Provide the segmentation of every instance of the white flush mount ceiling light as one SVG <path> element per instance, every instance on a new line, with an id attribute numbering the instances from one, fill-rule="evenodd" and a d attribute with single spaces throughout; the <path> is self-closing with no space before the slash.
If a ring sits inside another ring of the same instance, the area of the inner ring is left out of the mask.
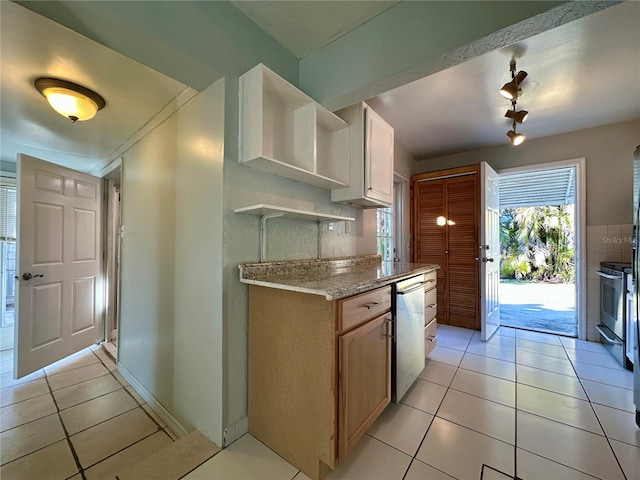
<path id="1" fill-rule="evenodd" d="M 515 60 L 511 60 L 510 65 L 510 69 L 512 80 L 504 85 L 499 92 L 506 98 L 511 100 L 511 108 L 505 113 L 505 117 L 512 120 L 512 129 L 507 132 L 507 135 L 510 139 L 511 143 L 515 146 L 522 144 L 526 138 L 524 134 L 516 132 L 516 125 L 524 122 L 527 119 L 529 111 L 523 110 L 517 111 L 517 101 L 521 90 L 520 85 L 527 76 L 527 72 L 521 70 L 516 75 L 516 64 Z"/>
<path id="2" fill-rule="evenodd" d="M 36 88 L 47 100 L 53 109 L 61 115 L 69 118 L 72 122 L 89 120 L 95 116 L 97 112 L 105 107 L 105 100 L 97 93 L 87 88 L 68 81 L 54 78 L 43 78 L 35 79 L 34 84 Z"/>

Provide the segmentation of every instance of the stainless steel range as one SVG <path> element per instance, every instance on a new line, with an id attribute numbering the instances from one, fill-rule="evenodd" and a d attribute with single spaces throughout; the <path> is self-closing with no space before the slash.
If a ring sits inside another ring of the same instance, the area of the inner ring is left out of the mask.
<path id="1" fill-rule="evenodd" d="M 626 311 L 626 276 L 625 269 L 631 269 L 631 263 L 602 262 L 600 271 L 596 272 L 600 277 L 600 324 L 595 327 L 599 332 L 601 342 L 620 364 L 627 368 L 632 368 L 627 358 L 626 345 L 627 332 L 626 325 L 627 318 Z"/>

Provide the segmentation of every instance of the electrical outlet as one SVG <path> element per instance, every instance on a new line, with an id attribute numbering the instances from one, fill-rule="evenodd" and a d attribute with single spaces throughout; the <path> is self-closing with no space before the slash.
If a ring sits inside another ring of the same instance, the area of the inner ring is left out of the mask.
<path id="1" fill-rule="evenodd" d="M 334 224 L 333 222 L 329 222 L 328 225 L 328 229 L 329 231 L 333 231 L 334 229 Z"/>
<path id="2" fill-rule="evenodd" d="M 351 222 L 349 221 L 345 221 L 345 230 L 344 228 L 345 234 L 350 234 L 351 232 Z"/>

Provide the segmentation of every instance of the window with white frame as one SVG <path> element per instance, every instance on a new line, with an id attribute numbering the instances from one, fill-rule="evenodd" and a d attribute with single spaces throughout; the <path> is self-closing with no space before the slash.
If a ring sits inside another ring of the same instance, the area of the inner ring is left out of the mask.
<path id="1" fill-rule="evenodd" d="M 0 301 L 0 315 L 1 321 L 0 326 L 4 327 L 13 325 L 15 320 L 15 285 L 16 263 L 16 228 L 17 198 L 16 193 L 15 180 L 2 177 L 0 184 Z"/>

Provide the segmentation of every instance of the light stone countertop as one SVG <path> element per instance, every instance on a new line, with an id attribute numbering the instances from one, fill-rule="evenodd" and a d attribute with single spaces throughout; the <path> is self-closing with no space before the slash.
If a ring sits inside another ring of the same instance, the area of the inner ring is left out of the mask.
<path id="1" fill-rule="evenodd" d="M 363 292 L 437 269 L 440 265 L 410 263 L 382 262 L 378 255 L 364 255 L 366 256 L 349 257 L 315 260 L 301 260 L 274 262 L 240 264 L 240 281 L 244 283 L 324 296 L 328 300 L 336 300 Z"/>

